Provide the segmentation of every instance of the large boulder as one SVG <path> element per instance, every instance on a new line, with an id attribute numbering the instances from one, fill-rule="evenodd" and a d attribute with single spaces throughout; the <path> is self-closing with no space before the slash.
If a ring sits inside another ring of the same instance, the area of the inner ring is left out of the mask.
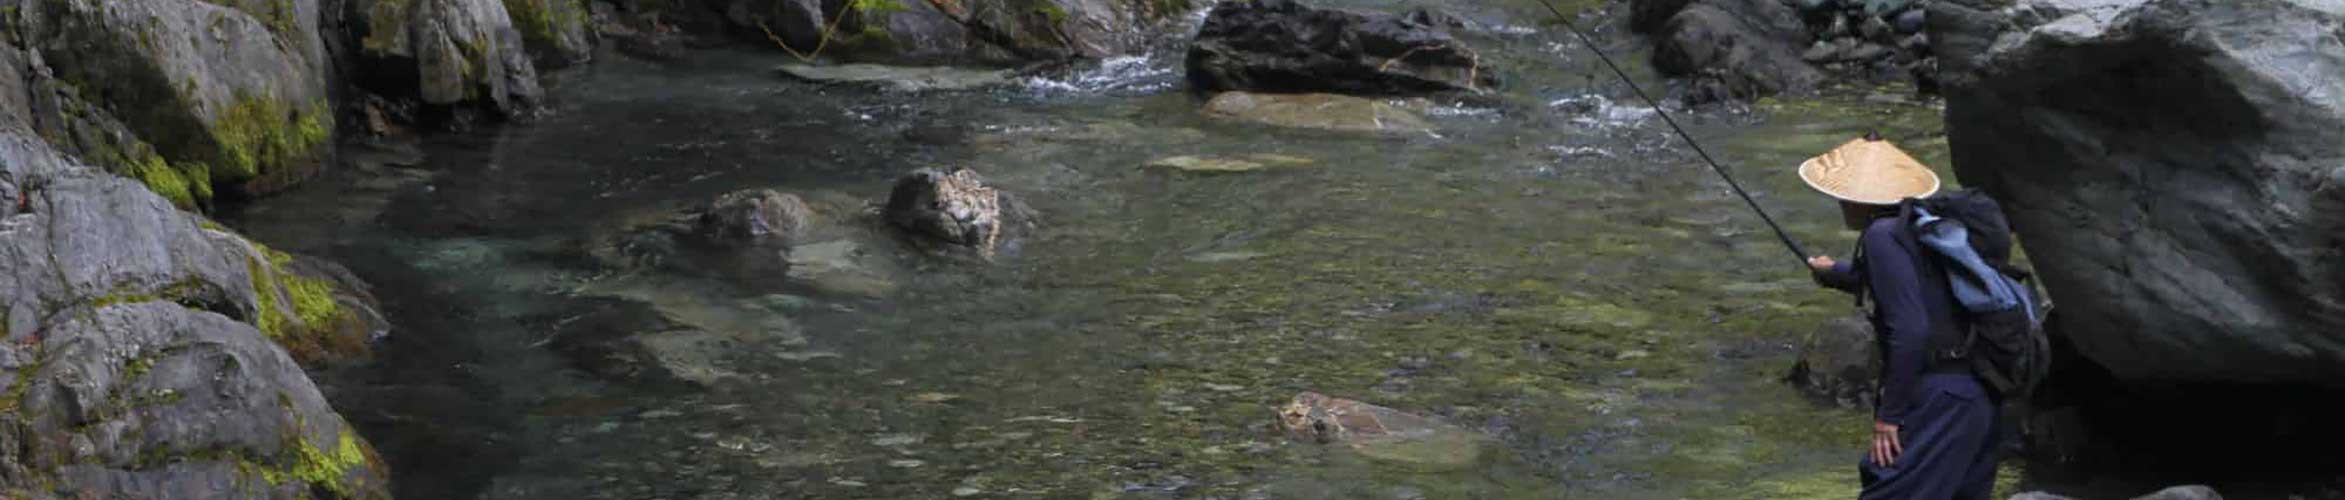
<path id="1" fill-rule="evenodd" d="M 541 67 L 555 68 L 585 63 L 591 59 L 599 34 L 592 22 L 587 0 L 503 0 L 502 2 L 516 29 L 520 31 L 526 48 Z"/>
<path id="2" fill-rule="evenodd" d="M 507 117 L 531 115 L 539 108 L 543 93 L 521 32 L 504 4 L 493 0 L 347 0 L 348 39 L 355 52 L 357 85 L 380 95 L 415 99 L 434 106 L 473 106 Z M 550 6 L 539 15 L 561 17 Z"/>
<path id="3" fill-rule="evenodd" d="M 2219 382 L 2345 386 L 2345 201 L 2345 77 L 2345 5 L 2324 0 L 2106 0 L 2093 2 L 1954 0 L 1933 3 L 1928 18 L 1940 61 L 1955 168 L 1964 184 L 1984 188 L 2000 198 L 2058 308 L 2057 327 L 2082 355 L 2126 381 Z"/>
<path id="4" fill-rule="evenodd" d="M 185 211 L 135 183 L 68 160 L 19 127 L 0 131 L 0 239 L 0 333 L 0 385 L 9 388 L 0 405 L 0 462 L 0 495 L 37 498 L 387 497 L 388 470 L 327 404 L 296 361 L 304 355 L 321 364 L 361 352 L 384 329 L 360 287 L 328 266 L 267 249 Z"/>
<path id="5" fill-rule="evenodd" d="M 1198 91 L 1324 92 L 1354 94 L 1402 94 L 1458 90 L 1481 91 L 1497 86 L 1497 77 L 1483 62 L 1480 55 L 1439 27 L 1396 15 L 1310 8 L 1292 0 L 1251 0 L 1219 3 L 1207 17 L 1186 57 L 1188 79 Z"/>
<path id="6" fill-rule="evenodd" d="M 130 2 L 69 0 L 10 2 L 7 8 L 27 58 L 37 92 L 50 95 L 50 114 L 77 124 L 44 127 L 44 131 L 74 129 L 84 144 L 71 147 L 72 152 L 114 170 L 148 179 L 185 206 L 210 196 L 214 185 L 249 194 L 280 190 L 314 173 L 329 155 L 334 116 L 328 97 L 328 63 L 318 31 L 319 6 L 315 0 L 243 1 L 158 0 Z M 53 142 L 72 142 L 72 138 L 52 137 Z"/>
<path id="7" fill-rule="evenodd" d="M 686 0 L 674 8 L 677 22 L 691 28 L 722 30 L 754 43 L 777 45 L 810 58 L 818 55 L 843 60 L 906 63 L 991 64 L 1106 57 L 1133 52 L 1147 42 L 1146 30 L 1157 21 L 1188 10 L 1188 0 L 1016 0 L 994 1 L 940 0 Z M 621 2 L 632 10 L 656 10 L 651 1 Z M 713 13 L 713 19 L 694 19 L 694 13 Z"/>
<path id="8" fill-rule="evenodd" d="M 1693 77 L 1712 88 L 1695 96 L 1697 101 L 1730 98 L 1746 99 L 1781 93 L 1808 90 L 1822 80 L 1822 75 L 1802 58 L 1801 48 L 1807 45 L 1807 30 L 1795 10 L 1775 0 L 1700 0 L 1684 7 L 1657 29 L 1653 57 L 1654 67 L 1669 76 Z"/>

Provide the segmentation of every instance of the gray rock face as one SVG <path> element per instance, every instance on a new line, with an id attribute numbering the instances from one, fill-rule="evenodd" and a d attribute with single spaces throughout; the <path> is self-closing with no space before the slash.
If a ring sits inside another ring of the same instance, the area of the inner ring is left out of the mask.
<path id="1" fill-rule="evenodd" d="M 1031 0 L 1009 1 L 892 0 L 851 4 L 840 0 L 691 0 L 698 5 L 675 10 L 718 13 L 712 23 L 737 36 L 759 44 L 780 43 L 792 51 L 812 55 L 821 46 L 821 55 L 850 61 L 943 64 L 984 64 L 1106 57 L 1131 52 L 1146 42 L 1145 29 L 1159 20 L 1186 10 L 1188 1 L 1122 0 Z"/>
<path id="2" fill-rule="evenodd" d="M 315 0 L 224 2 L 177 0 L 118 2 L 76 0 L 31 2 L 11 6 L 33 63 L 54 70 L 54 79 L 71 89 L 83 105 L 99 108 L 72 115 L 105 114 L 118 119 L 173 164 L 181 183 L 213 184 L 258 194 L 284 188 L 314 173 L 328 153 L 334 119 L 327 92 L 327 62 L 316 24 L 319 8 Z"/>
<path id="3" fill-rule="evenodd" d="M 2205 486 L 2177 486 L 2132 499 L 2134 500 L 2221 500 L 2223 497 L 2213 489 Z M 2013 495 L 2007 500 L 2075 500 L 2068 497 L 2042 492 L 2027 492 Z"/>
<path id="4" fill-rule="evenodd" d="M 136 183 L 67 160 L 20 128 L 0 131 L 0 246 L 0 296 L 8 342 L 0 343 L 0 384 L 10 389 L 0 403 L 0 441 L 15 443 L 0 450 L 0 495 L 40 497 L 305 497 L 322 492 L 342 497 L 387 498 L 387 470 L 329 407 L 286 349 L 309 351 L 323 361 L 352 349 L 361 351 L 381 327 L 362 292 L 324 266 L 266 249 L 183 211 Z"/>
<path id="5" fill-rule="evenodd" d="M 557 68 L 585 63 L 591 60 L 599 32 L 593 25 L 587 2 L 578 0 L 503 0 L 503 4 L 515 27 L 521 32 L 525 46 L 541 68 Z"/>
<path id="6" fill-rule="evenodd" d="M 1670 17 L 1655 33 L 1654 68 L 1672 76 L 1701 78 L 1720 87 L 1699 97 L 1695 100 L 1713 100 L 1727 98 L 1750 98 L 1811 89 L 1823 76 L 1803 60 L 1799 47 L 1807 46 L 1803 23 L 1792 8 L 1773 0 L 1699 0 Z"/>
<path id="7" fill-rule="evenodd" d="M 536 111 L 542 96 L 535 67 L 526 52 L 523 36 L 503 4 L 486 0 L 348 0 L 350 25 L 360 67 L 359 83 L 380 94 L 415 98 L 432 105 L 472 104 L 506 116 L 526 116 Z"/>
<path id="8" fill-rule="evenodd" d="M 2345 4 L 2318 0 L 2109 0 L 2078 2 L 1964 0 L 1935 2 L 1928 17 L 1948 98 L 1948 131 L 1962 183 L 1987 189 L 2002 201 L 2059 309 L 2057 327 L 2087 357 L 2129 381 L 2288 383 L 2337 387 L 2345 381 L 2345 146 Z"/>
<path id="9" fill-rule="evenodd" d="M 1458 90 L 1477 91 L 1494 88 L 1499 82 L 1477 53 L 1439 27 L 1390 14 L 1312 8 L 1289 0 L 1253 0 L 1218 4 L 1209 15 L 1188 52 L 1185 64 L 1190 84 L 1200 91 L 1323 92 L 1354 94 L 1402 94 Z"/>
<path id="10" fill-rule="evenodd" d="M 1871 324 L 1860 316 L 1833 320 L 1821 326 L 1800 348 L 1798 360 L 1787 377 L 1789 381 L 1810 395 L 1833 401 L 1844 408 L 1871 409 L 1877 394 L 1880 360 Z"/>

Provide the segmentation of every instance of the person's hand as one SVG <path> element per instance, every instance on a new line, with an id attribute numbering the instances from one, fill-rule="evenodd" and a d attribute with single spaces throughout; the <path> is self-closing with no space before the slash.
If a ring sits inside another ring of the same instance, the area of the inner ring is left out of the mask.
<path id="1" fill-rule="evenodd" d="M 1890 467 L 1895 465 L 1895 461 L 1902 452 L 1902 446 L 1899 436 L 1899 425 L 1876 421 L 1873 426 L 1874 430 L 1871 451 L 1873 462 L 1877 465 L 1883 467 Z"/>
<path id="2" fill-rule="evenodd" d="M 1818 272 L 1830 272 L 1835 268 L 1837 263 L 1830 256 L 1813 256 L 1806 261 L 1813 271 Z"/>

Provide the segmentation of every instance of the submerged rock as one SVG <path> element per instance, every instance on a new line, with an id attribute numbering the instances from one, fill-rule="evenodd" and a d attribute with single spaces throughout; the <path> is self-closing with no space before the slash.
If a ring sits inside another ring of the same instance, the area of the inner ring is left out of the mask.
<path id="1" fill-rule="evenodd" d="M 1219 3 L 1211 12 L 1188 52 L 1186 63 L 1189 81 L 1199 91 L 1326 92 L 1361 94 L 1401 94 L 1458 90 L 1481 91 L 1497 86 L 1497 78 L 1482 61 L 1480 55 L 1421 16 L 1406 18 L 1389 14 L 1309 8 L 1291 0 L 1250 0 Z"/>
<path id="2" fill-rule="evenodd" d="M 1813 332 L 1799 348 L 1798 357 L 1787 378 L 1791 383 L 1812 396 L 1832 401 L 1844 408 L 1871 409 L 1877 393 L 1880 360 L 1872 326 L 1865 318 L 1849 317 L 1829 321 Z"/>
<path id="3" fill-rule="evenodd" d="M 861 244 L 845 239 L 798 246 L 792 249 L 789 257 L 790 269 L 788 276 L 790 282 L 810 287 L 827 294 L 865 298 L 878 298 L 891 295 L 898 287 L 891 271 L 894 266 L 875 256 L 867 253 Z"/>
<path id="4" fill-rule="evenodd" d="M 1274 154 L 1255 154 L 1236 158 L 1218 157 L 1177 156 L 1158 159 L 1143 165 L 1148 168 L 1173 170 L 1196 173 L 1238 173 L 1307 165 L 1314 163 L 1312 159 Z"/>
<path id="5" fill-rule="evenodd" d="M 1413 467 L 1438 470 L 1451 470 L 1471 467 L 1481 459 L 1488 437 L 1431 419 L 1357 401 L 1335 398 L 1312 392 L 1303 392 L 1279 411 L 1281 425 L 1291 436 L 1320 443 L 1342 444 L 1370 458 Z"/>
<path id="6" fill-rule="evenodd" d="M 2227 382 L 2345 387 L 2345 257 L 2345 126 L 2345 44 L 2326 34 L 2345 24 L 2345 8 L 2330 0 L 2114 0 L 2083 3 L 2028 0 L 1990 11 L 1978 0 L 1933 2 L 1929 16 L 1947 97 L 1947 131 L 1962 184 L 1984 188 L 2000 199 L 2057 307 L 2056 326 L 2081 355 L 2128 382 Z"/>
<path id="7" fill-rule="evenodd" d="M 1224 92 L 1209 100 L 1204 111 L 1213 116 L 1282 127 L 1351 132 L 1369 132 L 1415 134 L 1432 133 L 1435 127 L 1416 112 L 1388 101 L 1332 94 L 1262 94 L 1246 92 Z"/>
<path id="8" fill-rule="evenodd" d="M 1821 81 L 1822 75 L 1802 59 L 1802 48 L 1809 45 L 1803 24 L 1794 9 L 1775 0 L 1699 0 L 1672 15 L 1655 34 L 1654 67 L 1667 75 L 1703 78 L 1721 86 L 1725 95 L 1698 97 L 1750 99 L 1779 93 L 1805 91 Z"/>
<path id="9" fill-rule="evenodd" d="M 785 75 L 802 80 L 821 83 L 861 84 L 872 85 L 898 91 L 965 90 L 1009 83 L 1011 72 L 1007 70 L 945 67 L 912 67 L 863 64 L 821 65 L 792 63 L 779 66 L 778 71 Z"/>
<path id="10" fill-rule="evenodd" d="M 990 186 L 974 171 L 963 167 L 949 170 L 921 169 L 900 178 L 895 184 L 882 213 L 889 223 L 918 237 L 976 251 L 979 255 L 990 258 L 1015 233 L 1029 229 L 1033 219 L 1022 203 Z"/>

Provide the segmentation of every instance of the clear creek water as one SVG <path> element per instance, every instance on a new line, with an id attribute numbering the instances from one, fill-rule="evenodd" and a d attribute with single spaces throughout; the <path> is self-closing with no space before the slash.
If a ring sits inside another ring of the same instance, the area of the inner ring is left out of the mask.
<path id="1" fill-rule="evenodd" d="M 985 91 L 908 93 L 787 81 L 771 73 L 783 54 L 712 51 L 666 66 L 611 56 L 561 76 L 544 120 L 427 140 L 415 166 L 382 166 L 354 150 L 352 166 L 230 218 L 269 244 L 335 258 L 371 280 L 398 328 L 371 366 L 338 368 L 322 376 L 336 405 L 392 460 L 403 498 L 1786 498 L 1851 496 L 1867 415 L 1809 401 L 1781 382 L 1797 345 L 1823 320 L 1852 313 L 1846 297 L 1817 290 L 1739 200 L 1578 44 L 1538 25 L 1536 3 L 1489 0 L 1452 6 L 1459 15 L 1499 25 L 1467 36 L 1505 73 L 1506 87 L 1493 98 L 1434 98 L 1435 134 L 1394 137 L 1278 129 L 1210 119 L 1179 82 L 1177 32 L 1159 52 Z M 767 187 L 804 196 L 826 215 L 827 235 L 857 244 L 888 286 L 873 294 L 615 265 L 593 253 L 619 230 L 731 190 Z M 1729 109 L 1682 110 L 1684 120 L 1809 246 L 1845 254 L 1849 243 L 1830 204 L 1800 187 L 1791 166 L 1848 138 L 1878 129 L 1937 166 L 1947 161 L 1936 108 L 1895 89 L 1858 89 Z M 992 263 L 929 256 L 893 243 L 864 208 L 883 200 L 893 177 L 926 166 L 969 166 L 1039 211 L 1041 228 Z M 1273 412 L 1300 391 L 1315 391 L 1429 415 L 1492 437 L 1476 467 L 1425 471 L 1283 436 Z M 720 334 L 725 346 L 692 363 L 714 382 L 695 384 L 598 376 L 557 337 L 617 308 Z M 1140 168 L 1159 157 L 1265 154 L 1309 158 L 1309 166 L 1205 176 Z M 1645 58 L 1635 37 L 1607 34 L 1624 61 Z M 1394 9 L 1397 2 L 1350 1 L 1345 7 Z M 1644 85 L 1666 86 L 1638 64 Z"/>

